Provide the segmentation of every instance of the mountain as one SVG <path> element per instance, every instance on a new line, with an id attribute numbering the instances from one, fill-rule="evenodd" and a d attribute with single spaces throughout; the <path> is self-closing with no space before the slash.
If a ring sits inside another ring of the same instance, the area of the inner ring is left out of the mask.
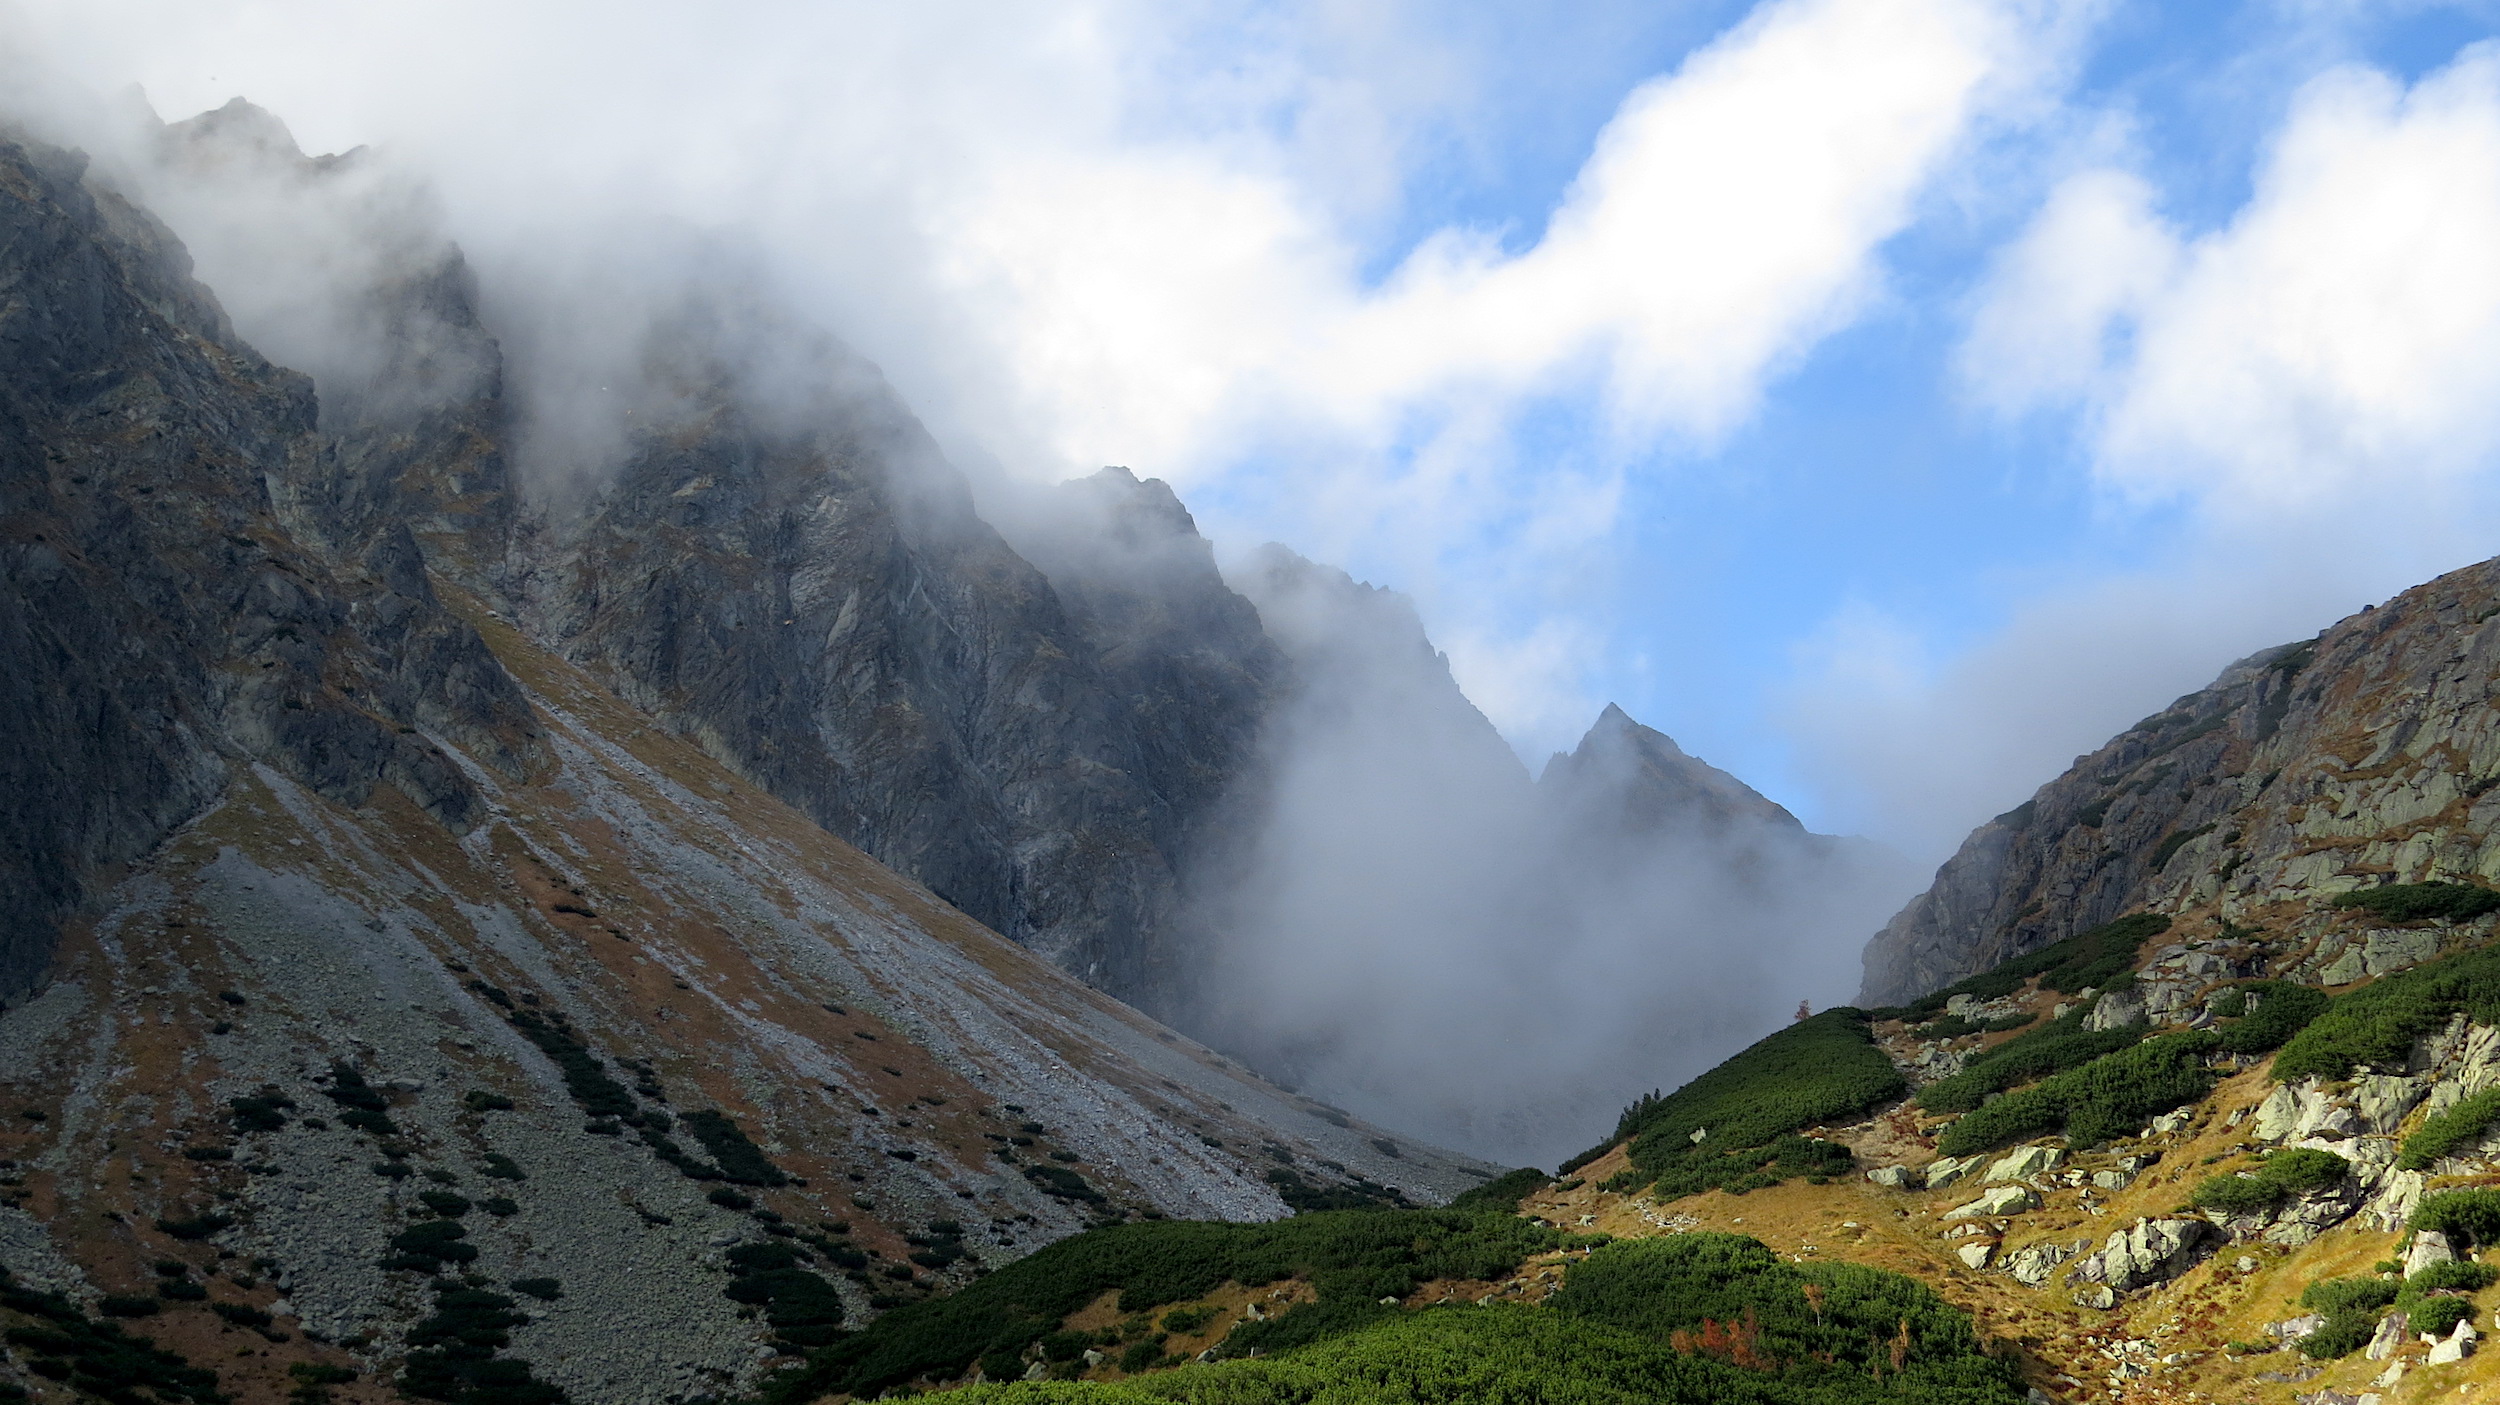
<path id="1" fill-rule="evenodd" d="M 2489 562 L 2455 571 L 2338 623 L 2313 639 L 2268 650 L 2229 666 L 2214 683 L 2136 724 L 2038 790 L 2029 801 L 1976 830 L 1937 874 L 1932 887 L 1900 912 L 1866 948 L 1866 1002 L 1899 1002 L 2138 908 L 2209 904 L 2226 920 L 2247 925 L 2289 913 L 2304 940 L 2324 930 L 2307 904 L 2371 884 L 2500 877 L 2500 851 L 2491 837 L 2500 797 L 2485 799 L 2500 766 L 2500 722 L 2490 706 L 2500 650 L 2500 564 Z"/>
<path id="2" fill-rule="evenodd" d="M 1492 1172 L 1279 1088 L 1063 973 L 1037 932 L 1101 933 L 1154 898 L 1169 800 L 1140 779 L 1196 744 L 1158 740 L 1143 659 L 1103 657 L 1156 627 L 1106 589 L 1072 613 L 941 476 L 909 477 L 926 438 L 856 366 L 822 398 L 757 400 L 732 336 L 682 322 L 672 413 L 639 439 L 612 492 L 559 519 L 524 499 L 508 473 L 506 370 L 456 250 L 395 248 L 349 329 L 403 347 L 335 402 L 248 345 L 167 229 L 79 155 L 0 132 L 0 874 L 0 1317 L 12 1346 L 0 1387 L 107 1399 L 324 1398 L 360 1372 L 436 1400 L 681 1400 L 743 1391 L 764 1365 L 1091 1224 L 1166 1216 L 1261 1220 L 1307 1205 L 1444 1199 Z M 357 175 L 357 159 L 306 162 L 248 110 L 165 132 L 167 182 L 247 161 L 281 189 Z M 966 890 L 956 904 L 842 839 L 820 808 Z M 1031 915 L 1021 945 L 966 913 L 985 893 Z M 1052 884 L 1107 871 L 1146 876 L 1059 899 Z"/>
<path id="3" fill-rule="evenodd" d="M 274 117 L 242 101 L 167 129 L 128 178 L 189 218 L 269 334 L 320 379 L 333 465 L 316 489 L 345 532 L 402 527 L 423 544 L 428 562 L 739 773 L 992 927 L 1117 996 L 1168 1004 L 1180 875 L 1246 757 L 1276 686 L 1277 660 L 1250 605 L 1224 587 L 1205 542 L 1167 488 L 1117 473 L 1062 490 L 1071 502 L 1047 574 L 983 520 L 966 483 L 875 369 L 836 341 L 776 313 L 773 294 L 728 251 L 698 247 L 613 311 L 616 324 L 581 325 L 509 288 L 483 296 L 459 251 L 436 232 L 424 200 L 365 153 L 306 158 Z M 317 269 L 315 292 L 267 290 L 273 267 Z M 525 347 L 513 362 L 488 324 L 500 317 Z M 520 483 L 514 455 L 535 455 L 544 484 Z"/>

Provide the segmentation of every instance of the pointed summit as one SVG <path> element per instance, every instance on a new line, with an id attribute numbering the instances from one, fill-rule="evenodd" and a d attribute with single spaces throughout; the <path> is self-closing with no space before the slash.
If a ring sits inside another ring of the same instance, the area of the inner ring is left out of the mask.
<path id="1" fill-rule="evenodd" d="M 1757 826 L 1802 833 L 1803 828 L 1793 815 L 1732 775 L 1689 755 L 1665 734 L 1639 723 L 1616 704 L 1609 703 L 1574 752 L 1553 756 L 1539 785 L 1562 802 L 1585 805 L 1610 796 L 1628 826 L 1640 830 L 1694 827 L 1715 831 Z"/>

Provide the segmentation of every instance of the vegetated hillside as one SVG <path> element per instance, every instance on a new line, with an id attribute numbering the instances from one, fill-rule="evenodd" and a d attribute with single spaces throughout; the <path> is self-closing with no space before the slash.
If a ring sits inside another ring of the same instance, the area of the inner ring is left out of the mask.
<path id="1" fill-rule="evenodd" d="M 1485 1200 L 1440 1211 L 1321 1212 L 1273 1226 L 1150 1224 L 1098 1231 L 1058 1245 L 949 1298 L 898 1313 L 766 1384 L 766 1399 L 791 1402 L 904 1388 L 958 1387 L 950 1398 L 1081 1402 L 1240 1401 L 1458 1402 L 1494 1399 L 1807 1405 L 1814 1402 L 1943 1401 L 1966 1405 L 2009 1405 L 2024 1398 L 2015 1362 L 1962 1314 L 1907 1277 L 1848 1264 L 1788 1262 L 1750 1237 L 1706 1233 L 1638 1242 L 1557 1230 L 1513 1216 L 1509 1200 Z"/>
<path id="2" fill-rule="evenodd" d="M 2499 879 L 2500 713 L 2492 704 L 2500 661 L 2500 562 L 2485 562 L 2441 577 L 2334 625 L 2315 639 L 2255 654 L 2087 756 L 2016 809 L 1977 829 L 1919 897 L 1868 944 L 1863 1001 L 1902 1001 L 2127 912 L 2212 903 L 2234 921 L 2252 922 L 2355 887 L 2446 878 Z"/>
<path id="3" fill-rule="evenodd" d="M 1565 1168 L 1568 1180 L 1528 1191 L 1524 1211 L 1546 1223 L 1633 1237 L 1741 1231 L 1806 1264 L 1834 1258 L 1910 1273 L 2007 1342 L 2031 1386 L 2058 1400 L 2405 1401 L 2447 1399 L 2500 1385 L 2500 1357 L 2475 1351 L 2495 1323 L 2500 1233 L 2500 888 L 2434 881 L 2388 884 L 2267 907 L 2262 922 L 2232 919 L 2212 900 L 2117 917 L 1899 1007 L 1829 1011 L 1774 1035 L 1684 1088 L 1639 1101 L 1607 1142 Z"/>
<path id="4" fill-rule="evenodd" d="M 479 429 L 383 405 L 324 412 L 306 382 L 244 346 L 164 230 L 62 151 L 0 139 L 0 510 L 6 919 L 0 962 L 0 1398 L 374 1399 L 663 1401 L 736 1391 L 764 1365 L 1091 1224 L 1160 1216 L 1267 1219 L 1301 1205 L 1439 1200 L 1491 1174 L 1283 1091 L 1096 992 L 861 853 L 627 702 L 470 588 L 483 559 L 428 553 L 494 512 L 409 508 L 403 480 L 359 476 L 377 463 L 441 473 L 426 490 L 502 492 L 492 472 L 456 473 L 421 447 Z"/>

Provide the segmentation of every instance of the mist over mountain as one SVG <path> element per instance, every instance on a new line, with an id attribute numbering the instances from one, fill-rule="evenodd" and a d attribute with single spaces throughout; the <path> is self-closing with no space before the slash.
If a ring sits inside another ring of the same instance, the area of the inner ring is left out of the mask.
<path id="1" fill-rule="evenodd" d="M 1211 971 L 1190 1027 L 1346 1105 L 1446 1142 L 1514 1161 L 1549 1161 L 1571 1151 L 1627 1101 L 1700 1071 L 1726 1049 L 1786 1020 L 1801 1000 L 1817 1008 L 1846 999 L 1849 955 L 1916 880 L 1905 863 L 1876 846 L 1811 834 L 1782 808 L 1610 706 L 1574 752 L 1555 757 L 1536 780 L 1458 689 L 1407 601 L 1270 546 L 1231 573 L 1293 665 L 1298 683 L 1267 736 L 1249 836 L 1226 853 L 1208 901 Z"/>
<path id="2" fill-rule="evenodd" d="M 240 101 L 186 122 L 125 132 L 111 168 L 199 233 L 204 273 L 237 290 L 237 329 L 286 347 L 312 374 L 324 447 L 300 491 L 317 496 L 325 542 L 406 533 L 433 567 L 715 759 L 1062 969 L 1386 1125 L 1504 1160 L 1553 1159 L 1629 1098 L 1689 1074 L 1808 1004 L 1844 998 L 1830 971 L 1910 884 L 1874 850 L 1809 835 L 1778 807 L 1613 709 L 1538 782 L 1458 687 L 1408 602 L 1269 545 L 1224 566 L 1165 484 L 1115 468 L 1041 492 L 969 485 L 867 362 L 789 310 L 767 270 L 730 242 L 626 230 L 602 254 L 631 285 L 600 291 L 470 264 L 413 177 L 371 153 L 305 157 L 275 117 Z"/>

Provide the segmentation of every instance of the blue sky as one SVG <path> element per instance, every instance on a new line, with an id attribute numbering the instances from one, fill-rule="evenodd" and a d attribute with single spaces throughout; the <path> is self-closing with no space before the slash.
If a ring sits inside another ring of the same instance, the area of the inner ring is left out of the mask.
<path id="1" fill-rule="evenodd" d="M 1414 595 L 1471 693 L 1530 759 L 1569 742 L 1611 699 L 1826 826 L 1874 834 L 1928 858 L 2119 728 L 2258 646 L 2300 634 L 2500 543 L 2500 56 L 2500 4 L 2406 0 L 1806 0 L 1434 5 L 1387 0 L 1072 0 L 1065 4 L 406 0 L 347 8 L 301 0 L 16 0 L 0 55 L 66 88 L 107 94 L 135 81 L 168 117 L 249 93 L 320 150 L 372 143 L 431 184 L 450 228 L 489 276 L 526 280 L 630 219 L 733 232 L 778 262 L 793 297 L 880 363 L 964 463 L 1045 482 L 1112 461 L 1173 482 L 1228 551 L 1273 537 Z"/>

